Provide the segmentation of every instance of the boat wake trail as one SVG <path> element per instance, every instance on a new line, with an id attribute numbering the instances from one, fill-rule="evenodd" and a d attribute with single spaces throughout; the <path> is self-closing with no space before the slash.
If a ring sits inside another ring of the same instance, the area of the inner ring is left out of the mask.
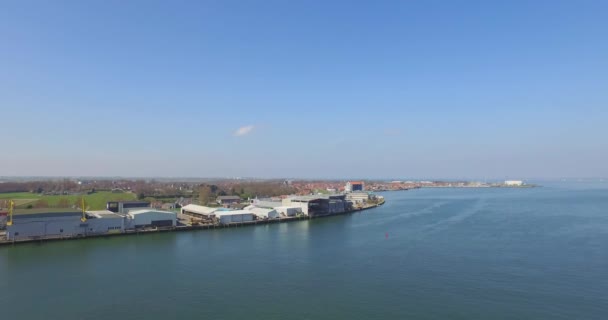
<path id="1" fill-rule="evenodd" d="M 480 212 L 486 205 L 486 201 L 482 199 L 477 199 L 472 205 L 466 208 L 454 215 L 448 218 L 441 220 L 429 225 L 424 229 L 425 233 L 431 233 L 440 232 L 448 228 L 453 225 L 461 222 L 465 220 L 470 218 Z"/>
<path id="2" fill-rule="evenodd" d="M 356 225 L 353 227 L 364 227 L 372 225 L 382 225 L 393 222 L 396 220 L 401 220 L 417 216 L 433 213 L 439 208 L 449 203 L 445 201 L 439 201 L 431 205 L 420 209 L 419 210 L 403 212 L 398 214 L 384 217 L 380 220 L 372 221 L 367 221 Z"/>

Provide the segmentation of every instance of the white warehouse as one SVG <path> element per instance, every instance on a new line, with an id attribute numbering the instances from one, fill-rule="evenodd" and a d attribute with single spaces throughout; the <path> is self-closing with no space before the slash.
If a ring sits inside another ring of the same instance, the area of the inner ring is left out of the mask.
<path id="1" fill-rule="evenodd" d="M 280 214 L 288 217 L 292 217 L 303 213 L 302 211 L 302 207 L 281 206 L 280 206 L 279 207 L 275 207 L 275 210 Z"/>
<path id="2" fill-rule="evenodd" d="M 220 224 L 240 223 L 253 221 L 254 217 L 253 213 L 247 210 L 222 211 L 217 210 L 219 211 L 213 212 L 219 221 Z"/>
<path id="3" fill-rule="evenodd" d="M 503 183 L 507 186 L 523 186 L 524 184 L 524 182 L 520 180 L 508 180 Z"/>
<path id="4" fill-rule="evenodd" d="M 177 218 L 175 212 L 157 210 L 150 208 L 140 209 L 130 210 L 127 215 L 127 220 L 130 228 L 136 228 L 148 226 L 163 227 L 172 227 L 176 226 L 176 222 Z"/>
<path id="5" fill-rule="evenodd" d="M 201 218 L 211 218 L 215 216 L 214 213 L 219 209 L 221 208 L 215 208 L 197 205 L 193 204 L 188 204 L 190 205 L 183 206 L 181 209 L 181 213 L 185 215 L 188 215 Z"/>
<path id="6" fill-rule="evenodd" d="M 257 207 L 253 207 L 249 206 L 247 210 L 251 212 L 259 218 L 264 219 L 275 219 L 280 217 L 280 214 L 275 209 L 261 208 Z"/>
<path id="7" fill-rule="evenodd" d="M 350 201 L 354 203 L 364 203 L 368 201 L 369 199 L 369 194 L 366 192 L 354 192 L 347 194 L 346 199 L 346 200 Z"/>

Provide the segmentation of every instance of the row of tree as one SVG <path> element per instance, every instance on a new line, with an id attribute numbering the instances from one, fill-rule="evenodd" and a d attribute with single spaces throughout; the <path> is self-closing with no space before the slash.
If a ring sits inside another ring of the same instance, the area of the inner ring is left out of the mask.
<path id="1" fill-rule="evenodd" d="M 53 192 L 74 191 L 78 189 L 78 184 L 73 181 L 65 179 L 67 180 L 51 181 L 42 181 L 20 182 L 8 182 L 0 183 L 0 193 L 17 192 L 30 192 L 34 193 Z"/>
<path id="2" fill-rule="evenodd" d="M 40 194 L 62 194 L 86 192 L 91 190 L 104 191 L 117 190 L 132 191 L 136 193 L 141 193 L 147 196 L 179 196 L 188 195 L 187 191 L 191 189 L 194 184 L 172 182 L 163 182 L 139 180 L 107 180 L 85 181 L 76 182 L 75 180 L 65 179 L 60 180 L 30 181 L 17 181 L 0 183 L 0 193 L 24 192 L 28 192 Z"/>
<path id="3" fill-rule="evenodd" d="M 199 204 L 207 205 L 219 196 L 232 195 L 238 196 L 242 199 L 273 197 L 295 193 L 295 188 L 286 185 L 280 182 L 246 182 L 227 185 L 203 184 L 198 187 Z"/>

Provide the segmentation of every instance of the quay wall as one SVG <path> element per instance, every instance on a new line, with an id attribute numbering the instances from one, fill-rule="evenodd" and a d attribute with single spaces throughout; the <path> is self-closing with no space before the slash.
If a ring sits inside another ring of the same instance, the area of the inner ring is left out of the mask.
<path id="1" fill-rule="evenodd" d="M 61 234 L 49 237 L 31 238 L 24 239 L 14 238 L 11 240 L 0 240 L 0 246 L 7 245 L 12 245 L 28 243 L 38 243 L 54 241 L 77 240 L 91 238 L 108 237 L 134 235 L 142 235 L 151 233 L 166 232 L 173 232 L 216 229 L 221 229 L 261 225 L 275 223 L 286 223 L 296 221 L 327 217 L 336 216 L 354 213 L 374 208 L 384 204 L 384 202 L 374 205 L 345 212 L 315 217 L 302 216 L 298 217 L 284 217 L 279 219 L 259 220 L 244 222 L 225 224 L 210 224 L 204 225 L 182 226 L 158 228 L 153 229 L 135 230 L 131 229 L 116 233 L 89 233 L 66 236 Z"/>

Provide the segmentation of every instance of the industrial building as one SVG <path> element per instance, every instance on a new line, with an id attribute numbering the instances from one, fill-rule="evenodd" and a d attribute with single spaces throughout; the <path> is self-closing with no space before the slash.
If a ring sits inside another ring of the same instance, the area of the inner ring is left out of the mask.
<path id="1" fill-rule="evenodd" d="M 13 224 L 7 227 L 7 239 L 12 240 L 31 239 L 59 237 L 74 237 L 110 233 L 123 232 L 125 224 L 124 217 L 109 211 L 103 213 L 97 212 L 86 212 L 84 222 L 82 212 L 71 209 L 29 209 L 27 210 L 18 210 L 13 215 Z"/>
<path id="2" fill-rule="evenodd" d="M 524 182 L 520 180 L 508 180 L 504 182 L 504 185 L 509 186 L 523 186 L 524 184 Z"/>
<path id="3" fill-rule="evenodd" d="M 245 222 L 249 222 L 254 220 L 254 214 L 247 210 L 243 210 L 223 211 L 217 210 L 219 211 L 214 212 L 215 216 L 220 224 L 240 223 Z"/>
<path id="4" fill-rule="evenodd" d="M 274 208 L 279 214 L 283 216 L 290 217 L 296 216 L 303 213 L 302 211 L 302 207 L 298 206 L 279 206 Z"/>
<path id="5" fill-rule="evenodd" d="M 0 229 L 5 229 L 7 220 L 8 211 L 4 211 L 3 209 L 0 209 Z"/>
<path id="6" fill-rule="evenodd" d="M 214 213 L 220 209 L 221 208 L 215 208 L 197 205 L 193 204 L 188 204 L 190 205 L 186 205 L 181 208 L 181 214 L 203 219 L 210 219 L 215 217 Z"/>
<path id="7" fill-rule="evenodd" d="M 250 206 L 246 208 L 246 210 L 252 213 L 260 219 L 276 219 L 280 217 L 280 213 L 277 210 L 268 208 L 263 208 L 252 206 Z"/>
<path id="8" fill-rule="evenodd" d="M 241 200 L 242 199 L 238 196 L 218 196 L 216 200 L 218 204 L 224 206 L 228 206 L 232 204 L 238 204 Z"/>
<path id="9" fill-rule="evenodd" d="M 369 194 L 366 192 L 351 192 L 346 195 L 346 200 L 356 204 L 366 203 L 369 199 Z"/>
<path id="10" fill-rule="evenodd" d="M 97 230 L 102 231 L 107 231 L 107 233 L 120 233 L 124 232 L 125 228 L 125 216 L 120 214 L 115 213 L 108 210 L 102 210 L 98 211 L 87 211 L 86 214 L 87 219 L 86 222 L 92 225 L 94 225 Z"/>
<path id="11" fill-rule="evenodd" d="M 117 213 L 109 210 L 88 211 L 84 212 L 72 209 L 24 209 L 14 211 L 12 219 L 12 225 L 7 226 L 7 240 L 39 239 L 44 238 L 65 238 L 117 233 L 123 233 L 127 230 L 149 226 L 168 227 L 176 226 L 176 216 L 175 212 L 162 211 L 149 208 L 136 208 L 131 210 L 126 214 Z"/>
<path id="12" fill-rule="evenodd" d="M 142 209 L 137 209 L 129 210 L 127 214 L 127 222 L 129 228 L 156 227 L 176 227 L 177 216 L 175 212 L 165 211 L 149 208 L 144 208 Z"/>
<path id="13" fill-rule="evenodd" d="M 204 220 L 211 220 L 219 222 L 221 224 L 238 223 L 252 221 L 254 220 L 254 213 L 248 210 L 231 210 L 223 208 L 216 208 L 208 207 L 197 205 L 190 204 L 185 206 L 181 208 L 181 214 L 187 215 Z"/>
<path id="14" fill-rule="evenodd" d="M 106 203 L 106 209 L 112 212 L 126 214 L 129 210 L 137 208 L 149 208 L 150 206 L 150 202 L 144 201 L 112 201 Z"/>
<path id="15" fill-rule="evenodd" d="M 364 191 L 364 182 L 362 181 L 348 181 L 345 186 L 345 192 L 350 193 L 348 192 Z"/>
<path id="16" fill-rule="evenodd" d="M 251 200 L 251 204 L 261 208 L 275 208 L 281 206 L 282 206 L 282 201 L 279 199 L 272 199 L 268 198 L 266 199 L 253 199 Z"/>
<path id="17" fill-rule="evenodd" d="M 303 214 L 312 217 L 343 213 L 351 208 L 345 199 L 346 195 L 315 195 L 313 196 L 303 196 L 291 197 L 283 199 L 283 205 L 285 206 L 292 207 L 297 206 L 301 208 Z"/>

